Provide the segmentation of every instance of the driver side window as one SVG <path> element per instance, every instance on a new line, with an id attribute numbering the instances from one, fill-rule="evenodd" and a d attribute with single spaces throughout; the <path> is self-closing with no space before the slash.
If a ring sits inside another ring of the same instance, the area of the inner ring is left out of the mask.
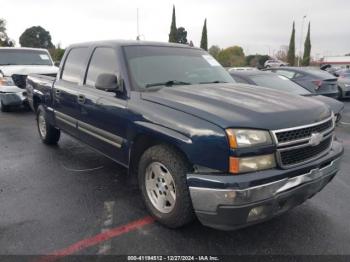
<path id="1" fill-rule="evenodd" d="M 92 55 L 87 73 L 85 84 L 92 87 L 95 87 L 95 85 L 97 78 L 100 74 L 116 74 L 117 72 L 117 57 L 115 53 L 114 49 L 106 47 L 97 47 L 94 51 Z"/>

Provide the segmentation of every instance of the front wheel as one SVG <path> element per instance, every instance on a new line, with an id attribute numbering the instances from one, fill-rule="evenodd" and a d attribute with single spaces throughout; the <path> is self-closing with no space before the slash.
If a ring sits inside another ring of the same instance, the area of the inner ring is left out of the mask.
<path id="1" fill-rule="evenodd" d="M 60 138 L 60 130 L 56 128 L 47 121 L 47 118 L 46 113 L 44 108 L 41 104 L 38 108 L 37 113 L 37 124 L 39 135 L 44 144 L 52 145 L 57 144 Z"/>
<path id="2" fill-rule="evenodd" d="M 9 106 L 4 105 L 2 99 L 0 102 L 0 106 L 1 112 L 9 112 L 10 110 Z"/>
<path id="3" fill-rule="evenodd" d="M 185 225 L 191 222 L 195 218 L 189 191 L 186 180 L 186 175 L 190 169 L 188 164 L 184 157 L 171 147 L 164 145 L 156 145 L 146 150 L 140 160 L 138 174 L 139 183 L 143 198 L 147 208 L 157 221 L 170 228 L 177 228 Z"/>

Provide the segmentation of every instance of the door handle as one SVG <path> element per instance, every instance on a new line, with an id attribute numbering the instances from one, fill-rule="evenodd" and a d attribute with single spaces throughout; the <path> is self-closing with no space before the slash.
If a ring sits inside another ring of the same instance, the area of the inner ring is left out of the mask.
<path id="1" fill-rule="evenodd" d="M 79 94 L 77 98 L 79 104 L 84 104 L 85 102 L 85 96 L 81 94 Z"/>

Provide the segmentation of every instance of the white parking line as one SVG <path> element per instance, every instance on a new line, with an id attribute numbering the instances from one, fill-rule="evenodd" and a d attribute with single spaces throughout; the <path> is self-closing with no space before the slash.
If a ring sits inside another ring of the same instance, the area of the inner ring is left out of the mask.
<path id="1" fill-rule="evenodd" d="M 346 122 L 342 122 L 342 121 L 339 123 L 346 125 L 350 125 L 350 123 Z"/>
<path id="2" fill-rule="evenodd" d="M 113 224 L 113 213 L 115 201 L 107 201 L 105 203 L 104 201 L 104 206 L 103 221 L 104 219 L 102 226 L 101 233 L 103 233 L 110 230 Z M 111 239 L 104 242 L 100 243 L 98 253 L 98 255 L 106 255 L 110 253 L 111 249 Z"/>

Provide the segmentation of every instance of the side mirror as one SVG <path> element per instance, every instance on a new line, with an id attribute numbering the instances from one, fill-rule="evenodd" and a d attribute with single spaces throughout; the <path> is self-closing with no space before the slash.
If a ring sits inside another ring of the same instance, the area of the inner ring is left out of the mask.
<path id="1" fill-rule="evenodd" d="M 60 65 L 60 61 L 55 61 L 54 64 L 54 66 L 59 67 Z"/>
<path id="2" fill-rule="evenodd" d="M 107 91 L 109 92 L 118 91 L 122 91 L 118 83 L 118 79 L 116 75 L 112 74 L 101 74 L 99 75 L 98 76 L 95 84 L 95 88 L 101 90 Z"/>

